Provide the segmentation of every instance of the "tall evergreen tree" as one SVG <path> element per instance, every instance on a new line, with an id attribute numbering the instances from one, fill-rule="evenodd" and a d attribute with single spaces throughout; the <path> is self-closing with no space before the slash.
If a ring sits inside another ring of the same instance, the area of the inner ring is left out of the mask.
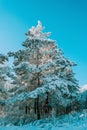
<path id="1" fill-rule="evenodd" d="M 7 70 L 7 66 L 6 63 L 8 60 L 7 56 L 5 56 L 2 54 L 0 54 L 0 113 L 3 114 L 3 108 L 5 105 L 5 101 L 7 98 L 7 93 L 5 89 L 5 87 L 7 79 L 7 72 L 6 74 Z"/>
<path id="2" fill-rule="evenodd" d="M 29 104 L 33 104 L 33 114 L 34 112 L 37 116 L 37 120 L 41 118 L 43 113 L 48 115 L 54 111 L 54 113 L 56 113 L 58 108 L 58 106 L 62 106 L 66 107 L 66 106 L 74 101 L 77 96 L 78 90 L 78 85 L 77 81 L 74 77 L 74 72 L 73 74 L 72 66 L 75 66 L 76 64 L 65 57 L 64 56 L 61 50 L 58 46 L 56 42 L 56 41 L 49 39 L 49 37 L 51 33 L 50 32 L 46 33 L 43 32 L 43 27 L 40 21 L 38 21 L 38 25 L 35 27 L 33 26 L 26 34 L 27 38 L 22 44 L 25 48 L 16 52 L 9 52 L 9 56 L 14 56 L 14 68 L 17 80 L 18 83 L 20 87 L 14 92 L 14 97 L 9 100 L 8 99 L 8 103 L 14 103 L 17 101 L 24 101 L 24 102 L 28 101 L 29 106 L 32 106 Z M 27 113 L 27 109 L 26 107 L 26 111 Z"/>

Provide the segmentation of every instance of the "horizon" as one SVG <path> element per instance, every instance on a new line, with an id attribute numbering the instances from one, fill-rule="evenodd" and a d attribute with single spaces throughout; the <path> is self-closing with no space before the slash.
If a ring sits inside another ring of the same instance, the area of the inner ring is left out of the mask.
<path id="1" fill-rule="evenodd" d="M 45 30 L 47 32 L 52 32 L 51 37 L 51 39 L 56 40 L 58 45 L 62 50 L 64 52 L 64 56 L 77 63 L 79 65 L 73 68 L 73 69 L 76 74 L 75 76 L 78 81 L 79 79 L 79 86 L 83 86 L 83 85 L 87 84 L 86 74 L 87 72 L 87 37 L 86 39 L 87 33 L 87 2 L 84 0 L 66 0 L 66 2 L 63 0 L 41 0 L 43 1 L 37 0 L 38 1 L 32 0 L 33 1 L 25 0 L 18 0 L 13 1 L 9 0 L 0 0 L 0 49 L 0 53 L 6 54 L 9 51 L 16 51 L 22 48 L 22 47 L 21 43 L 26 39 L 25 34 L 28 30 L 30 28 L 37 25 L 37 21 L 39 20 L 43 23 L 41 24 L 46 27 Z"/>

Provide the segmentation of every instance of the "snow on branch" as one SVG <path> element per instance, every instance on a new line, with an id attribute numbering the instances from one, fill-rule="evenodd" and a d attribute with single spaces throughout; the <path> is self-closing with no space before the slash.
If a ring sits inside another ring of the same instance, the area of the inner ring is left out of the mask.
<path id="1" fill-rule="evenodd" d="M 7 60 L 8 62 L 8 57 L 4 55 L 0 54 L 0 64 L 5 64 L 6 62 Z"/>
<path id="2" fill-rule="evenodd" d="M 41 87 L 37 88 L 33 91 L 27 93 L 27 92 L 22 93 L 17 96 L 13 96 L 12 98 L 7 100 L 6 103 L 7 105 L 16 103 L 18 101 L 24 101 L 28 99 L 34 99 L 38 97 L 39 96 L 41 96 L 47 93 L 47 92 L 51 93 L 49 92 L 56 92 L 56 89 L 60 89 L 60 87 L 65 86 L 67 86 L 67 84 L 65 84 L 65 81 L 59 78 L 57 78 L 54 82 L 54 80 L 51 82 L 49 82 L 50 77 L 47 78 L 47 79 L 49 83 L 47 85 L 47 81 L 46 84 L 42 85 Z M 68 95 L 69 93 L 68 88 L 67 91 L 63 90 L 65 94 L 66 91 Z"/>
<path id="3" fill-rule="evenodd" d="M 32 26 L 31 30 L 30 28 L 27 34 L 26 35 L 30 37 L 28 38 L 33 38 L 31 37 L 36 38 L 46 38 L 50 36 L 51 32 L 43 33 L 44 27 L 43 27 L 41 22 L 38 20 L 38 23 L 36 27 L 34 26 Z"/>

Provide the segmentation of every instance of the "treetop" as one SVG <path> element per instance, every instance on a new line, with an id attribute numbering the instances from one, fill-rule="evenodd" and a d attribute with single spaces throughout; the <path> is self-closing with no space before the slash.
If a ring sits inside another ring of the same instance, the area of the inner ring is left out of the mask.
<path id="1" fill-rule="evenodd" d="M 36 39 L 42 38 L 46 39 L 50 36 L 51 32 L 47 32 L 45 33 L 43 32 L 44 28 L 42 25 L 42 24 L 38 19 L 38 23 L 37 26 L 33 26 L 31 27 L 26 35 L 30 38 L 38 38 Z"/>

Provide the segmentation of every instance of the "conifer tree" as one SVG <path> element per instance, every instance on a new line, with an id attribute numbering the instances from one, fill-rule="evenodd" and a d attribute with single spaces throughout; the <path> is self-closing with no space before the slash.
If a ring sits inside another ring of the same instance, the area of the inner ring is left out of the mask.
<path id="1" fill-rule="evenodd" d="M 14 97 L 7 101 L 9 104 L 14 103 L 17 101 L 21 102 L 24 101 L 24 102 L 28 101 L 30 107 L 30 104 L 33 104 L 33 114 L 34 112 L 37 116 L 37 120 L 41 118 L 43 113 L 48 115 L 54 111 L 55 114 L 57 110 L 57 108 L 61 105 L 65 107 L 69 104 L 73 102 L 77 96 L 78 90 L 78 85 L 77 81 L 74 77 L 74 72 L 73 74 L 72 66 L 75 66 L 76 64 L 65 57 L 64 56 L 61 50 L 58 46 L 55 40 L 51 40 L 49 37 L 51 33 L 50 32 L 46 33 L 43 32 L 43 27 L 40 21 L 38 21 L 38 25 L 35 27 L 33 26 L 26 34 L 27 38 L 22 45 L 26 48 L 16 51 L 18 52 L 8 52 L 9 56 L 13 56 L 14 58 L 14 70 L 16 75 L 17 83 L 18 83 L 20 87 L 14 92 Z M 26 111 L 27 113 L 27 108 Z"/>
<path id="2" fill-rule="evenodd" d="M 6 63 L 8 60 L 7 56 L 5 56 L 2 54 L 0 54 L 0 113 L 3 114 L 3 108 L 5 105 L 5 101 L 7 98 L 7 93 L 5 89 L 6 81 L 7 81 L 7 77 L 6 70 L 7 72 L 7 67 Z"/>

